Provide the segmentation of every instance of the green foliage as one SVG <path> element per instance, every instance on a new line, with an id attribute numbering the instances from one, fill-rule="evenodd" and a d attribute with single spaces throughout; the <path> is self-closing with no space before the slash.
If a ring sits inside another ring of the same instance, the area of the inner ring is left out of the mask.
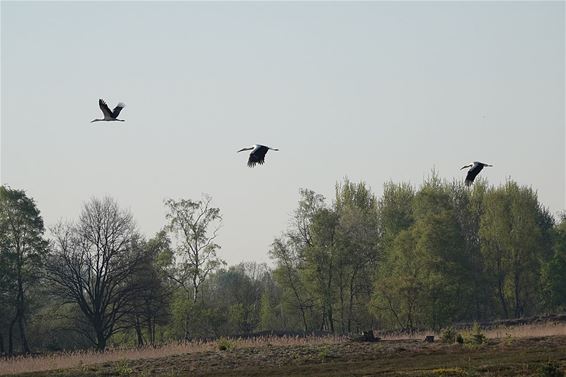
<path id="1" fill-rule="evenodd" d="M 415 194 L 414 188 L 410 185 L 405 183 L 397 184 L 390 182 L 384 185 L 383 195 L 378 202 L 378 217 L 382 235 L 384 247 L 390 247 L 396 237 L 401 231 L 409 228 L 414 221 L 413 208 L 413 201 Z"/>
<path id="2" fill-rule="evenodd" d="M 245 312 L 244 307 L 242 303 L 234 303 L 228 307 L 228 316 L 230 324 L 235 328 L 240 328 L 242 323 L 245 321 Z"/>
<path id="3" fill-rule="evenodd" d="M 543 264 L 542 273 L 543 294 L 544 300 L 548 309 L 558 311 L 566 309 L 566 284 L 564 284 L 564 276 L 566 276 L 566 214 L 563 214 L 560 222 L 556 227 L 554 233 L 554 241 L 553 254 L 549 260 Z"/>
<path id="4" fill-rule="evenodd" d="M 263 292 L 261 296 L 260 305 L 260 322 L 259 326 L 260 330 L 274 330 L 278 329 L 276 322 L 276 317 L 273 311 L 273 309 L 269 294 L 267 292 Z"/>
<path id="5" fill-rule="evenodd" d="M 31 310 L 30 293 L 37 291 L 37 286 L 40 279 L 47 252 L 47 242 L 43 237 L 45 229 L 41 215 L 33 200 L 26 195 L 24 191 L 11 189 L 0 185 L 0 335 L 2 335 L 2 330 L 8 327 L 9 337 L 13 335 L 14 324 L 18 323 L 20 347 L 23 352 L 30 352 L 27 336 L 26 326 Z M 4 352 L 4 344 L 0 336 L 0 352 Z M 10 343 L 7 353 L 11 353 L 15 351 Z"/>
<path id="6" fill-rule="evenodd" d="M 417 253 L 416 242 L 413 232 L 409 231 L 401 231 L 397 237 L 388 258 L 382 266 L 381 277 L 376 282 L 375 293 L 372 303 L 377 313 L 392 321 L 402 329 L 413 330 L 420 324 L 420 311 L 422 307 L 421 303 L 424 297 L 423 281 L 425 280 L 425 272 L 421 267 L 421 261 Z"/>
<path id="7" fill-rule="evenodd" d="M 480 345 L 486 342 L 487 338 L 485 336 L 482 332 L 481 327 L 478 322 L 474 322 L 474 323 L 470 331 L 464 335 L 464 343 L 470 345 L 474 346 L 475 345 Z"/>
<path id="8" fill-rule="evenodd" d="M 464 376 L 468 376 L 467 372 L 461 368 L 437 368 L 439 369 L 435 369 L 432 371 L 435 376 L 449 377 Z"/>
<path id="9" fill-rule="evenodd" d="M 467 283 L 469 266 L 469 257 L 465 253 L 465 239 L 459 224 L 454 199 L 454 186 L 444 184 L 433 174 L 418 192 L 408 196 L 411 191 L 401 186 L 389 192 L 396 194 L 405 192 L 404 196 L 412 199 L 404 204 L 403 213 L 412 213 L 411 220 L 403 222 L 407 229 L 393 228 L 395 232 L 386 237 L 385 252 L 386 257 L 375 286 L 375 294 L 372 301 L 375 312 L 389 322 L 407 330 L 411 330 L 418 326 L 425 325 L 436 329 L 458 318 L 465 312 L 465 308 L 458 304 L 469 291 Z M 379 216 L 385 220 L 392 214 L 398 215 L 390 209 Z M 385 196 L 381 208 L 385 209 L 389 206 L 385 200 L 396 203 Z"/>
<path id="10" fill-rule="evenodd" d="M 132 375 L 134 371 L 133 370 L 129 365 L 129 364 L 128 360 L 124 359 L 118 361 L 114 363 L 114 367 L 115 373 L 119 376 L 128 376 Z"/>
<path id="11" fill-rule="evenodd" d="M 551 248 L 549 242 L 553 221 L 549 214 L 539 203 L 535 192 L 530 188 L 518 186 L 515 182 L 509 181 L 503 186 L 496 188 L 491 188 L 486 192 L 484 200 L 484 214 L 481 221 L 480 232 L 482 252 L 493 295 L 496 299 L 499 309 L 499 314 L 505 317 L 516 317 L 532 315 L 538 310 L 539 301 L 532 298 L 543 296 L 540 288 L 542 261 L 548 259 Z"/>
<path id="12" fill-rule="evenodd" d="M 235 349 L 236 347 L 236 343 L 232 340 L 228 338 L 222 337 L 221 338 L 217 340 L 217 346 L 220 351 L 231 351 Z"/>
<path id="13" fill-rule="evenodd" d="M 196 201 L 188 199 L 166 199 L 165 204 L 168 211 L 166 217 L 168 222 L 166 229 L 176 240 L 175 249 L 177 260 L 177 267 L 174 278 L 188 293 L 195 304 L 199 296 L 199 289 L 210 273 L 224 265 L 224 261 L 216 255 L 220 246 L 215 242 L 222 220 L 219 208 L 212 207 L 212 197 L 205 195 L 202 200 Z"/>
<path id="14" fill-rule="evenodd" d="M 325 346 L 321 347 L 318 353 L 318 357 L 323 363 L 327 361 L 328 361 L 328 359 L 332 357 L 332 353 L 329 347 Z"/>
<path id="15" fill-rule="evenodd" d="M 553 362 L 549 361 L 549 362 L 541 366 L 538 371 L 540 377 L 564 377 L 564 373 L 560 367 L 560 364 L 557 362 Z"/>
<path id="16" fill-rule="evenodd" d="M 442 342 L 451 344 L 455 342 L 457 337 L 459 334 L 451 327 L 447 327 L 449 328 L 444 329 L 441 334 L 441 340 Z"/>
<path id="17" fill-rule="evenodd" d="M 189 317 L 190 312 L 192 305 L 191 301 L 188 299 L 184 291 L 180 289 L 174 291 L 171 302 L 172 323 L 170 323 L 169 328 L 170 336 L 179 339 L 183 339 L 185 335 L 189 331 L 187 321 Z"/>
<path id="18" fill-rule="evenodd" d="M 442 331 L 442 341 L 477 346 L 486 342 L 479 326 L 463 336 L 447 326 L 456 322 L 480 321 L 523 316 L 566 309 L 566 216 L 555 226 L 553 218 L 539 202 L 535 191 L 511 181 L 499 187 L 491 187 L 480 177 L 470 189 L 459 182 L 442 181 L 434 171 L 420 186 L 389 182 L 378 199 L 364 182 L 352 182 L 346 178 L 336 184 L 334 196 L 329 200 L 311 190 L 302 189 L 288 227 L 272 244 L 270 255 L 276 264 L 274 270 L 255 263 L 245 263 L 227 268 L 217 253 L 216 235 L 221 222 L 220 209 L 212 207 L 210 196 L 198 201 L 183 199 L 165 201 L 167 226 L 150 240 L 134 234 L 126 244 L 129 252 L 141 254 L 137 270 L 122 275 L 116 288 L 135 287 L 136 293 L 120 311 L 110 340 L 116 345 L 149 343 L 214 336 L 231 336 L 265 330 L 320 330 L 348 334 L 375 327 L 413 331 L 424 327 Z M 84 346 L 93 332 L 82 313 L 81 302 L 63 306 L 49 298 L 55 293 L 61 298 L 62 288 L 53 278 L 53 270 L 46 270 L 43 261 L 47 249 L 43 240 L 39 212 L 23 193 L 4 188 L 0 195 L 0 297 L 0 352 L 13 319 L 18 315 L 31 342 L 43 350 Z M 18 219 L 37 225 L 37 252 L 26 252 L 22 270 L 24 300 L 18 299 L 18 260 L 8 220 L 13 213 L 24 213 Z M 75 237 L 62 237 L 51 244 L 50 253 L 54 260 L 64 261 L 63 245 Z M 17 321 L 12 334 L 18 347 L 22 342 Z M 66 329 L 84 330 L 82 335 L 73 334 Z M 47 278 L 48 284 L 39 284 L 39 277 Z"/>
<path id="19" fill-rule="evenodd" d="M 540 263 L 550 258 L 550 237 L 553 219 L 540 204 L 531 188 L 519 187 L 514 181 L 497 188 L 489 188 L 480 180 L 471 191 L 458 184 L 442 182 L 434 172 L 416 192 L 407 186 L 387 184 L 378 206 L 384 257 L 376 280 L 372 302 L 372 311 L 388 325 L 410 330 L 416 326 L 437 328 L 455 321 L 500 317 L 512 317 L 532 314 L 544 308 L 535 297 L 541 297 L 543 285 L 536 282 L 546 281 L 547 301 L 559 308 L 564 287 L 558 277 L 566 274 L 566 264 L 556 257 L 553 263 Z"/>

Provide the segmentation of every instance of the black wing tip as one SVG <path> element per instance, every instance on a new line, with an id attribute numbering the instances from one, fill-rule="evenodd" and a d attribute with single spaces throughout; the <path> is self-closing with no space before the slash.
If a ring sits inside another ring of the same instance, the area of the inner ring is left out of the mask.
<path id="1" fill-rule="evenodd" d="M 250 167 L 255 167 L 257 164 L 262 165 L 264 164 L 264 160 L 260 160 L 258 161 L 248 161 L 247 165 Z"/>

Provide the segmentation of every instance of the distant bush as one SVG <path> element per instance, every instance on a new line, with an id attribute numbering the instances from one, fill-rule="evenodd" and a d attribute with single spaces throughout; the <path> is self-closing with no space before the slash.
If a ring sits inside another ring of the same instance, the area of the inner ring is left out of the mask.
<path id="1" fill-rule="evenodd" d="M 227 338 L 221 337 L 217 342 L 218 349 L 221 351 L 230 351 L 234 349 L 235 349 L 236 345 L 234 341 L 232 340 Z"/>
<path id="2" fill-rule="evenodd" d="M 440 369 L 435 369 L 432 371 L 435 376 L 443 376 L 441 377 L 448 376 L 452 377 L 457 376 L 467 376 L 468 374 L 467 372 L 460 368 L 438 368 Z"/>
<path id="3" fill-rule="evenodd" d="M 115 372 L 116 372 L 118 376 L 129 376 L 133 373 L 133 369 L 127 364 L 129 364 L 128 360 L 124 359 L 120 360 L 115 363 Z"/>
<path id="4" fill-rule="evenodd" d="M 325 346 L 321 348 L 318 355 L 321 361 L 324 362 L 330 357 L 330 352 L 329 348 Z"/>
<path id="5" fill-rule="evenodd" d="M 471 330 L 464 338 L 464 343 L 474 345 L 478 345 L 482 344 L 486 342 L 486 336 L 482 333 L 481 328 L 478 322 L 474 322 L 474 323 Z"/>
<path id="6" fill-rule="evenodd" d="M 449 328 L 444 329 L 441 334 L 441 340 L 443 343 L 447 343 L 451 344 L 455 342 L 457 337 L 459 334 L 451 327 L 447 327 Z"/>
<path id="7" fill-rule="evenodd" d="M 564 372 L 560 369 L 560 365 L 556 362 L 547 362 L 549 363 L 545 364 L 539 368 L 539 376 L 542 377 L 564 377 Z"/>

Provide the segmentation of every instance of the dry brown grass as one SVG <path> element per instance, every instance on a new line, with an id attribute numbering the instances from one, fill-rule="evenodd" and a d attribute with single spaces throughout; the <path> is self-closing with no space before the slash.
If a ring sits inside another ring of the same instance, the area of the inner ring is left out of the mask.
<path id="1" fill-rule="evenodd" d="M 506 338 L 510 337 L 515 338 L 529 338 L 536 337 L 559 336 L 566 336 L 566 323 L 545 323 L 541 324 L 535 324 L 521 325 L 510 327 L 501 327 L 483 331 L 487 338 Z"/>
<path id="2" fill-rule="evenodd" d="M 566 323 L 562 322 L 546 322 L 546 323 L 519 325 L 507 327 L 508 326 L 502 326 L 490 329 L 482 330 L 482 332 L 488 339 L 513 338 L 527 338 L 553 336 L 566 336 Z M 426 335 L 434 335 L 438 337 L 442 334 L 430 331 L 428 332 L 417 332 L 411 335 L 407 334 L 388 335 L 381 338 L 385 340 L 420 340 L 424 339 Z M 468 330 L 456 330 L 459 332 L 465 332 Z"/>
<path id="3" fill-rule="evenodd" d="M 4 375 L 80 367 L 89 365 L 130 360 L 162 358 L 168 356 L 218 350 L 218 343 L 224 340 L 205 342 L 190 342 L 172 343 L 157 347 L 125 348 L 110 349 L 103 353 L 92 351 L 68 352 L 29 357 L 18 357 L 7 359 L 0 359 L 0 375 Z M 285 346 L 315 344 L 329 344 L 342 342 L 345 338 L 339 337 L 316 337 L 260 337 L 248 339 L 231 339 L 226 341 L 233 343 L 235 348 L 261 347 L 270 345 L 275 346 Z"/>
<path id="4" fill-rule="evenodd" d="M 27 357 L 23 356 L 0 361 L 0 375 L 5 374 L 15 374 L 19 373 L 71 368 L 100 363 L 113 362 L 126 359 L 131 360 L 149 358 L 155 358 L 184 353 L 190 353 L 210 350 L 214 345 L 211 343 L 204 343 L 193 342 L 189 343 L 173 343 L 158 348 L 148 347 L 129 349 L 112 349 L 105 352 L 85 351 L 54 353 L 46 355 Z"/>

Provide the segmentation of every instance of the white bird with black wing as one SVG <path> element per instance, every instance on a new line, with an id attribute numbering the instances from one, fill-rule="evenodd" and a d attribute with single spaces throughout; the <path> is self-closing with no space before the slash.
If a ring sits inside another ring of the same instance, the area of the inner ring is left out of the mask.
<path id="1" fill-rule="evenodd" d="M 468 171 L 465 181 L 466 186 L 470 186 L 473 182 L 475 178 L 481 171 L 484 167 L 492 167 L 493 165 L 488 164 L 476 161 L 462 167 L 461 170 L 466 168 L 470 168 Z"/>
<path id="2" fill-rule="evenodd" d="M 101 119 L 95 119 L 91 121 L 91 123 L 101 121 L 119 121 L 123 122 L 125 120 L 119 119 L 117 119 L 117 118 L 122 110 L 125 106 L 125 104 L 121 102 L 111 111 L 107 104 L 106 103 L 103 99 L 99 99 L 99 106 L 105 118 Z"/>
<path id="3" fill-rule="evenodd" d="M 278 151 L 278 149 L 262 145 L 256 144 L 251 147 L 247 148 L 243 148 L 236 152 L 239 152 L 250 150 L 253 151 L 250 153 L 247 165 L 250 167 L 254 167 L 256 164 L 260 164 L 260 165 L 264 163 L 266 153 L 270 150 Z"/>

